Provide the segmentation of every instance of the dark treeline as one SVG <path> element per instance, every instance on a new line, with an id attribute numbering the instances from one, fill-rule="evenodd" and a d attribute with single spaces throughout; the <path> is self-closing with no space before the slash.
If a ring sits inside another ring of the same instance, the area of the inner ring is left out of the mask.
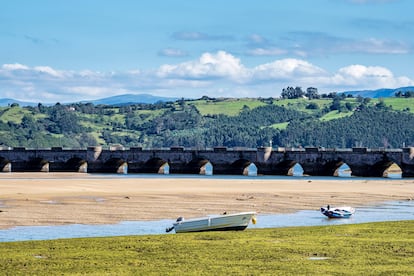
<path id="1" fill-rule="evenodd" d="M 0 145 L 14 147 L 29 147 L 34 148 L 58 146 L 76 148 L 99 145 L 107 146 L 117 144 L 127 147 L 138 146 L 146 148 L 180 146 L 198 148 L 205 148 L 218 146 L 235 147 L 254 147 L 268 146 L 271 142 L 273 146 L 290 147 L 326 147 L 330 148 L 371 147 L 397 148 L 414 145 L 414 114 L 408 111 L 396 111 L 380 102 L 369 106 L 369 100 L 361 99 L 356 102 L 357 106 L 341 102 L 345 98 L 333 97 L 331 105 L 322 109 L 318 108 L 317 101 L 305 107 L 313 112 L 302 111 L 275 105 L 271 101 L 262 106 L 251 109 L 246 105 L 236 117 L 220 114 L 203 116 L 192 102 L 183 100 L 167 103 L 126 105 L 118 107 L 88 104 L 57 105 L 51 106 L 21 107 L 14 105 L 0 110 Z M 340 112 L 347 112 L 348 116 L 321 122 L 320 117 L 333 110 Z"/>
<path id="2" fill-rule="evenodd" d="M 296 111 L 287 109 L 273 105 L 267 105 L 250 110 L 247 106 L 243 109 L 239 116 L 234 116 L 218 115 L 202 117 L 196 109 L 191 106 L 173 116 L 170 112 L 166 112 L 159 120 L 154 120 L 149 123 L 149 129 L 158 129 L 157 136 L 159 142 L 152 146 L 169 146 L 178 145 L 186 147 L 209 147 L 216 146 L 239 147 L 254 147 L 267 145 L 277 131 L 270 127 L 274 124 L 294 120 L 306 119 L 307 115 Z"/>
<path id="3" fill-rule="evenodd" d="M 354 147 L 369 147 L 374 148 L 379 147 L 392 148 L 396 148 L 410 145 L 414 145 L 414 118 L 413 114 L 379 109 L 376 107 L 370 107 L 361 110 L 348 117 L 325 122 L 315 121 L 311 124 L 301 121 L 295 121 L 285 130 L 279 135 L 274 137 L 277 144 L 294 146 L 296 145 L 317 146 L 347 148 Z"/>

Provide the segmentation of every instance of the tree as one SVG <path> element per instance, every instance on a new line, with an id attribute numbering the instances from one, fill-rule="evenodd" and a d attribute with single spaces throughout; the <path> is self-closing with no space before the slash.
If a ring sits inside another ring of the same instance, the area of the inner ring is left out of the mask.
<path id="1" fill-rule="evenodd" d="M 330 105 L 330 110 L 337 110 L 339 111 L 341 107 L 340 99 L 339 97 L 335 97 L 332 102 L 331 107 Z"/>
<path id="2" fill-rule="evenodd" d="M 403 91 L 399 91 L 395 93 L 395 96 L 398 97 L 403 97 L 407 98 L 414 97 L 414 91 L 409 91 L 401 92 Z"/>
<path id="3" fill-rule="evenodd" d="M 385 109 L 386 107 L 385 102 L 384 104 L 384 99 L 380 98 L 379 101 L 375 106 L 380 109 Z"/>
<path id="4" fill-rule="evenodd" d="M 313 87 L 308 87 L 306 91 L 305 96 L 309 99 L 316 99 L 320 98 L 319 94 L 318 93 L 318 89 Z"/>
<path id="5" fill-rule="evenodd" d="M 313 102 L 309 103 L 306 107 L 306 109 L 313 109 L 311 110 L 319 109 L 319 105 L 317 103 Z"/>
<path id="6" fill-rule="evenodd" d="M 371 100 L 371 98 L 364 98 L 363 103 L 363 104 L 367 105 Z"/>
<path id="7" fill-rule="evenodd" d="M 301 87 L 292 88 L 294 87 L 288 87 L 283 89 L 282 90 L 281 97 L 285 99 L 291 99 L 300 98 L 304 96 L 305 94 L 301 88 Z"/>

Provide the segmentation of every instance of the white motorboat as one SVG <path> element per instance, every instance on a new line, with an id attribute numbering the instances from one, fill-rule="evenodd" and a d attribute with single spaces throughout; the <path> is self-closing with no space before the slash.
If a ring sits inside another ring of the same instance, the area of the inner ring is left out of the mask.
<path id="1" fill-rule="evenodd" d="M 329 205 L 326 207 L 321 207 L 320 210 L 322 214 L 330 218 L 347 218 L 351 217 L 355 212 L 355 209 L 352 207 L 348 206 L 330 207 Z"/>
<path id="2" fill-rule="evenodd" d="M 169 232 L 173 230 L 177 233 L 193 232 L 212 231 L 240 230 L 244 230 L 252 220 L 253 225 L 256 223 L 256 212 L 241 212 L 241 213 L 214 215 L 205 217 L 186 220 L 182 217 L 179 217 L 173 224 L 173 226 L 166 229 L 166 232 Z"/>

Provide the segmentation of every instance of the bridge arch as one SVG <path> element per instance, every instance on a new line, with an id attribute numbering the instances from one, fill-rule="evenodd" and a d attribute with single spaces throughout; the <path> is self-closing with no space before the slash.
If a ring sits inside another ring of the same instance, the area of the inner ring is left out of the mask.
<path id="1" fill-rule="evenodd" d="M 333 176 L 344 177 L 351 177 L 352 175 L 352 171 L 348 164 L 344 162 L 335 170 Z"/>
<path id="2" fill-rule="evenodd" d="M 272 172 L 276 175 L 283 175 L 287 176 L 288 175 L 292 175 L 293 171 L 293 168 L 298 162 L 294 160 L 288 159 L 286 159 L 281 162 L 277 163 L 276 166 L 273 167 Z"/>
<path id="3" fill-rule="evenodd" d="M 245 167 L 243 171 L 243 175 L 248 176 L 257 176 L 258 174 L 258 170 L 256 165 L 253 162 L 251 163 L 246 167 Z"/>
<path id="4" fill-rule="evenodd" d="M 64 165 L 64 170 L 67 171 L 76 172 L 80 172 L 87 173 L 87 161 L 81 158 L 77 157 L 71 157 Z"/>
<path id="5" fill-rule="evenodd" d="M 365 149 L 361 152 L 360 150 L 353 149 L 352 152 L 342 152 L 343 157 L 343 161 L 349 166 L 352 176 L 365 177 L 387 177 L 391 174 L 395 175 L 395 173 L 402 175 L 404 174 L 404 170 L 401 158 L 401 155 L 386 151 L 382 150 L 369 150 Z"/>
<path id="6" fill-rule="evenodd" d="M 288 170 L 288 171 L 287 175 L 292 176 L 303 176 L 304 174 L 304 170 L 301 164 L 297 162 Z"/>
<path id="7" fill-rule="evenodd" d="M 27 164 L 26 170 L 28 171 L 37 172 L 49 172 L 49 161 L 40 157 L 36 158 L 31 158 Z"/>
<path id="8" fill-rule="evenodd" d="M 158 157 L 156 157 L 149 159 L 144 165 L 144 172 L 149 173 L 168 174 L 169 174 L 170 167 L 167 161 L 162 159 Z"/>
<path id="9" fill-rule="evenodd" d="M 388 177 L 392 174 L 403 174 L 403 170 L 398 164 L 398 163 L 393 160 L 385 158 L 373 164 L 364 164 L 366 165 L 356 164 L 358 165 L 349 164 L 352 172 L 352 176 L 369 177 Z"/>
<path id="10" fill-rule="evenodd" d="M 231 164 L 229 173 L 237 175 L 256 176 L 257 176 L 257 171 L 258 171 L 257 167 L 254 163 L 249 160 L 245 159 L 238 159 Z"/>
<path id="11" fill-rule="evenodd" d="M 192 174 L 209 175 L 213 175 L 213 166 L 209 160 L 205 158 L 200 157 L 192 160 L 186 165 L 187 171 L 188 173 Z"/>
<path id="12" fill-rule="evenodd" d="M 313 175 L 328 176 L 338 176 L 340 177 L 351 176 L 351 171 L 350 167 L 343 159 L 339 158 L 340 159 L 331 160 L 317 167 L 320 169 Z"/>
<path id="13" fill-rule="evenodd" d="M 403 172 L 400 166 L 396 163 L 393 163 L 384 171 L 383 176 L 383 177 L 396 178 L 401 178 L 403 174 Z"/>
<path id="14" fill-rule="evenodd" d="M 111 158 L 105 162 L 104 165 L 105 171 L 121 174 L 127 174 L 128 172 L 128 165 L 126 161 L 121 158 Z"/>
<path id="15" fill-rule="evenodd" d="M 10 172 L 12 171 L 11 162 L 11 161 L 6 158 L 2 157 L 0 157 L 0 171 L 5 172 Z"/>
<path id="16" fill-rule="evenodd" d="M 379 162 L 377 162 L 373 167 L 373 171 L 375 174 L 375 176 L 386 177 L 393 177 L 398 175 L 400 176 L 402 175 L 402 171 L 399 165 L 396 163 L 390 160 L 383 161 Z"/>

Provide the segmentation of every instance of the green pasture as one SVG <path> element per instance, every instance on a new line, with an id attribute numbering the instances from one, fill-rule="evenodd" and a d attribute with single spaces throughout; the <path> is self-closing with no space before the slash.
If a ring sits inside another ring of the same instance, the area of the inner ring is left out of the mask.
<path id="1" fill-rule="evenodd" d="M 213 232 L 98 238 L 68 239 L 42 241 L 6 242 L 0 243 L 0 270 L 2 275 L 414 275 L 414 221 L 402 221 L 332 226 L 295 227 L 266 229 L 249 229 L 239 232 Z"/>
<path id="2" fill-rule="evenodd" d="M 311 113 L 316 111 L 318 110 L 312 110 L 305 108 L 311 103 L 316 103 L 319 107 L 319 109 L 322 109 L 328 106 L 332 103 L 332 99 L 314 99 L 310 100 L 303 98 L 301 99 L 283 99 L 275 100 L 274 103 L 276 105 L 291 109 L 293 109 L 299 111 Z"/>
<path id="3" fill-rule="evenodd" d="M 397 110 L 401 111 L 408 110 L 412 113 L 414 113 L 414 98 L 397 98 L 391 97 L 389 98 L 383 98 L 384 104 L 387 106 L 391 106 L 393 110 Z M 376 99 L 376 101 L 379 101 L 379 99 Z"/>
<path id="4" fill-rule="evenodd" d="M 192 101 L 188 104 L 194 105 L 199 111 L 202 116 L 209 115 L 213 115 L 222 114 L 230 116 L 235 116 L 239 114 L 242 110 L 245 105 L 251 109 L 262 106 L 267 104 L 257 99 L 242 98 L 238 99 L 236 98 L 232 99 L 216 100 L 202 100 Z"/>
<path id="5" fill-rule="evenodd" d="M 342 118 L 350 116 L 354 113 L 352 112 L 340 112 L 336 110 L 332 111 L 331 111 L 323 115 L 320 119 L 322 121 L 327 121 Z"/>
<path id="6" fill-rule="evenodd" d="M 18 106 L 14 107 L 6 107 L 0 108 L 0 120 L 5 123 L 10 122 L 17 124 L 19 124 L 22 122 L 22 118 L 26 115 L 31 114 L 31 111 L 22 108 Z"/>

